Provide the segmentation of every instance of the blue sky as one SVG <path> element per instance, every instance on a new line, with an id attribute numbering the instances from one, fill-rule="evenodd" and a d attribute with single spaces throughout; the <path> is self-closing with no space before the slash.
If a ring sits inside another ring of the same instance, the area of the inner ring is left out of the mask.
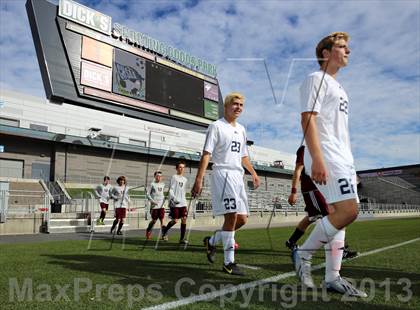
<path id="1" fill-rule="evenodd" d="M 246 95 L 246 107 L 240 121 L 248 128 L 248 136 L 258 145 L 294 153 L 301 140 L 299 104 L 299 86 L 306 74 L 319 68 L 314 60 L 314 47 L 320 38 L 334 31 L 346 31 L 351 35 L 350 47 L 352 51 L 349 66 L 340 71 L 337 78 L 347 91 L 350 99 L 350 125 L 352 145 L 357 170 L 420 163 L 420 2 L 407 0 L 365 1 L 187 1 L 169 1 L 79 0 L 78 2 L 111 16 L 113 20 L 206 60 L 217 65 L 222 94 L 238 90 Z M 15 89 L 34 95 L 45 96 L 25 9 L 25 0 L 0 0 L 0 88 Z M 265 59 L 279 104 L 275 104 L 263 62 L 257 59 Z M 237 58 L 255 58 L 256 60 L 241 61 Z M 293 69 L 288 72 L 294 58 Z"/>

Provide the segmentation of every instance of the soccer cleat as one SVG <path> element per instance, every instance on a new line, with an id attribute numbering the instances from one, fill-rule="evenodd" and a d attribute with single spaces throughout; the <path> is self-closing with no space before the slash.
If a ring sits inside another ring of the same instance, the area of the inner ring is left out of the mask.
<path id="1" fill-rule="evenodd" d="M 181 244 L 185 244 L 184 245 L 188 244 L 188 240 L 184 239 L 182 239 L 178 242 Z"/>
<path id="2" fill-rule="evenodd" d="M 210 263 L 214 263 L 215 259 L 216 249 L 216 247 L 211 245 L 210 242 L 210 236 L 208 236 L 203 239 L 204 246 L 206 247 L 206 251 L 208 260 Z"/>
<path id="3" fill-rule="evenodd" d="M 121 231 L 117 231 L 117 235 L 122 235 L 123 233 Z"/>
<path id="4" fill-rule="evenodd" d="M 309 260 L 303 259 L 300 255 L 298 251 L 298 248 L 295 248 L 292 253 L 292 260 L 293 260 L 297 276 L 298 276 L 301 281 L 302 285 L 308 288 L 315 288 L 315 287 L 311 274 L 311 261 Z"/>
<path id="5" fill-rule="evenodd" d="M 229 274 L 232 275 L 244 276 L 245 275 L 243 271 L 238 267 L 236 263 L 230 263 L 226 265 L 223 265 L 223 269 L 222 269 L 224 272 Z"/>
<path id="6" fill-rule="evenodd" d="M 331 291 L 336 292 L 342 294 L 346 296 L 359 297 L 365 298 L 369 296 L 364 292 L 356 288 L 350 283 L 346 280 L 340 276 L 339 275 L 336 279 L 330 282 L 324 282 L 324 285 L 328 291 Z"/>
<path id="7" fill-rule="evenodd" d="M 162 241 L 168 241 L 169 239 L 167 235 L 165 234 L 163 234 L 161 238 Z"/>
<path id="8" fill-rule="evenodd" d="M 348 259 L 357 257 L 360 254 L 356 251 L 353 251 L 348 248 L 348 246 L 346 246 L 343 251 L 343 259 Z"/>
<path id="9" fill-rule="evenodd" d="M 146 240 L 151 240 L 152 238 L 152 231 L 146 231 Z"/>

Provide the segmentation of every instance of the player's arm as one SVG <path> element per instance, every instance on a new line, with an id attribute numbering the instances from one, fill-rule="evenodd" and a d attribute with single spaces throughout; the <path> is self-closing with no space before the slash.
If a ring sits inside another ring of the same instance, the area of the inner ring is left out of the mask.
<path id="1" fill-rule="evenodd" d="M 192 190 L 192 196 L 194 197 L 199 196 L 202 190 L 204 176 L 210 161 L 211 153 L 207 152 L 208 151 L 203 151 L 200 162 L 199 167 Z"/>
<path id="2" fill-rule="evenodd" d="M 168 192 L 169 200 L 173 200 L 175 195 L 174 193 L 175 187 L 174 177 L 172 176 L 171 178 Z"/>
<path id="3" fill-rule="evenodd" d="M 126 203 L 129 203 L 131 202 L 131 198 L 129 194 L 129 192 L 131 188 L 127 185 L 126 186 L 126 187 L 124 191 L 123 190 L 123 195 L 126 196 L 122 198 L 124 199 L 128 202 Z"/>
<path id="4" fill-rule="evenodd" d="M 250 161 L 248 156 L 244 156 L 243 158 L 242 156 L 242 166 L 251 174 L 253 181 L 254 189 L 256 189 L 258 188 L 260 184 L 260 180 Z"/>
<path id="5" fill-rule="evenodd" d="M 304 165 L 302 164 L 296 164 L 294 172 L 292 179 L 292 189 L 290 194 L 288 198 L 288 203 L 293 206 L 295 203 L 296 205 L 297 197 L 297 188 Z"/>
<path id="6" fill-rule="evenodd" d="M 178 186 L 178 183 L 174 176 L 173 175 L 170 182 L 169 195 L 169 199 L 173 201 L 173 203 L 177 204 L 179 203 L 175 194 L 177 191 L 176 187 Z"/>
<path id="7" fill-rule="evenodd" d="M 100 197 L 101 199 L 102 191 L 101 187 L 99 184 L 95 189 L 94 191 L 95 197 L 99 199 Z"/>
<path id="8" fill-rule="evenodd" d="M 110 192 L 110 195 L 112 199 L 117 200 L 119 199 L 120 194 L 118 190 L 114 187 L 113 187 Z"/>
<path id="9" fill-rule="evenodd" d="M 316 120 L 317 116 L 317 112 L 303 112 L 301 115 L 301 124 L 305 137 L 306 144 L 311 155 L 312 161 L 311 177 L 315 183 L 320 184 L 326 184 L 328 174 L 321 149 L 318 130 Z"/>
<path id="10" fill-rule="evenodd" d="M 150 187 L 146 192 L 146 196 L 148 200 L 151 204 L 152 205 L 156 205 L 156 203 L 151 194 L 152 192 L 152 186 L 150 186 Z"/>

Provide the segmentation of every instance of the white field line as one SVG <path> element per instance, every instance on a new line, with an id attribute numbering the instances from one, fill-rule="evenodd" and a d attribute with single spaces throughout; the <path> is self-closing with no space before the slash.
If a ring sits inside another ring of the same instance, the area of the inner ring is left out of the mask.
<path id="1" fill-rule="evenodd" d="M 248 269 L 255 270 L 259 270 L 262 268 L 258 267 L 244 264 L 237 264 L 237 266 Z"/>
<path id="2" fill-rule="evenodd" d="M 235 292 L 252 288 L 269 283 L 278 281 L 287 278 L 292 277 L 296 275 L 295 271 L 285 273 L 281 274 L 268 278 L 254 281 L 230 287 L 226 289 L 215 291 L 200 295 L 196 295 L 186 298 L 181 299 L 171 302 L 169 302 L 154 306 L 145 308 L 142 310 L 162 310 L 173 309 L 181 306 L 212 299 Z M 352 259 L 346 260 L 344 261 L 349 261 L 362 257 L 374 254 L 409 244 L 420 240 L 420 238 L 416 238 L 404 242 L 381 248 L 362 253 L 358 256 Z M 312 270 L 317 270 L 321 269 L 325 267 L 325 263 L 323 263 L 312 267 Z"/>

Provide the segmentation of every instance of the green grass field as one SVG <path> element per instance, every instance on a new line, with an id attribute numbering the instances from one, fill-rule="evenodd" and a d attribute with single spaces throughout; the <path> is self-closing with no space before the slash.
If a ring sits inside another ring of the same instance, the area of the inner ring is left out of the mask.
<path id="1" fill-rule="evenodd" d="M 236 235 L 236 241 L 241 245 L 235 256 L 238 262 L 258 269 L 245 269 L 246 277 L 233 277 L 221 272 L 223 257 L 222 251 L 218 251 L 216 263 L 212 265 L 207 262 L 202 244 L 205 232 L 192 232 L 190 238 L 190 244 L 185 251 L 177 245 L 178 232 L 173 230 L 169 242 L 160 243 L 158 250 L 154 249 L 155 243 L 150 241 L 146 244 L 143 236 L 126 239 L 123 249 L 121 237 L 117 237 L 110 251 L 110 235 L 103 235 L 105 239 L 92 241 L 91 250 L 87 249 L 88 241 L 59 241 L 39 243 L 6 244 L 0 245 L 0 291 L 1 309 L 139 309 L 174 301 L 192 294 L 200 295 L 240 284 L 271 277 L 293 271 L 288 250 L 284 246 L 284 242 L 292 231 L 291 227 L 271 229 L 271 243 L 265 229 L 240 231 Z M 278 281 L 238 291 L 210 300 L 184 305 L 179 309 L 237 309 L 241 308 L 262 309 L 294 308 L 299 309 L 389 309 L 420 309 L 420 240 L 412 243 L 354 259 L 343 264 L 342 275 L 354 279 L 358 288 L 364 287 L 369 294 L 367 299 L 351 299 L 335 294 L 323 292 L 321 288 L 317 291 L 303 292 L 295 276 L 286 277 Z M 351 225 L 347 231 L 347 240 L 352 248 L 364 253 L 420 237 L 420 218 L 357 222 Z M 324 270 L 314 271 L 314 279 L 317 284 L 321 283 Z M 323 253 L 319 251 L 313 262 L 314 266 L 323 261 Z"/>

